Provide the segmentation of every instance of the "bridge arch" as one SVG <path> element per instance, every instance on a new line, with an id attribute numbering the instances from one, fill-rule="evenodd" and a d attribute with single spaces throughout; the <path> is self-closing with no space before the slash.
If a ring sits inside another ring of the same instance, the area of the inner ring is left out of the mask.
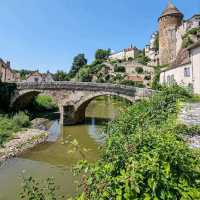
<path id="1" fill-rule="evenodd" d="M 153 91 L 149 89 L 145 88 L 140 88 L 129 86 L 120 85 L 105 83 L 104 84 L 100 83 L 63 82 L 39 83 L 28 83 L 25 82 L 21 83 L 17 83 L 17 88 L 15 94 L 11 97 L 11 101 L 10 106 L 16 105 L 23 106 L 30 102 L 33 98 L 39 94 L 44 94 L 52 97 L 59 107 L 61 119 L 61 123 L 68 124 L 75 124 L 83 121 L 85 117 L 85 110 L 89 103 L 95 98 L 99 96 L 118 96 L 128 100 L 131 102 L 137 101 L 139 99 L 148 97 L 152 95 Z"/>
<path id="2" fill-rule="evenodd" d="M 57 99 L 56 101 L 55 96 L 50 93 L 46 93 L 46 91 L 40 90 L 22 90 L 24 91 L 19 91 L 15 93 L 11 100 L 10 104 L 10 108 L 16 110 L 23 109 L 27 107 L 34 99 L 36 97 L 39 95 L 46 95 L 51 97 L 54 101 L 54 102 L 58 104 Z"/>
<path id="3" fill-rule="evenodd" d="M 81 123 L 85 120 L 85 116 L 86 110 L 90 102 L 94 100 L 95 98 L 103 96 L 113 96 L 120 97 L 130 102 L 130 103 L 134 103 L 136 99 L 134 99 L 128 96 L 122 95 L 117 93 L 107 92 L 97 92 L 90 95 L 86 95 L 79 101 L 76 104 L 66 103 L 63 104 L 63 123 L 67 125 Z"/>

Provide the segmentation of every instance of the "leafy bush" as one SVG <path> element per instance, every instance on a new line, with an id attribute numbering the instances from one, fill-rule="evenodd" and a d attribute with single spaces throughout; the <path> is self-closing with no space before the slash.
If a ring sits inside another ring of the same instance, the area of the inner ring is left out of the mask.
<path id="1" fill-rule="evenodd" d="M 144 80 L 148 80 L 147 81 L 151 80 L 151 75 L 146 75 L 144 78 Z"/>
<path id="2" fill-rule="evenodd" d="M 83 171 L 87 174 L 82 178 L 82 184 L 84 191 L 82 195 L 82 199 L 98 200 L 99 199 L 136 199 L 140 200 L 161 199 L 167 199 L 171 200 L 178 199 L 200 199 L 200 170 L 199 165 L 200 163 L 199 154 L 188 147 L 182 139 L 176 135 L 175 129 L 176 125 L 176 117 L 178 110 L 178 104 L 179 100 L 187 99 L 190 95 L 183 89 L 176 87 L 170 88 L 164 88 L 162 92 L 156 94 L 148 100 L 144 100 L 128 108 L 117 120 L 107 127 L 108 138 L 105 147 L 102 159 L 94 164 L 88 164 L 83 160 L 74 170 L 75 174 Z"/>
<path id="3" fill-rule="evenodd" d="M 135 70 L 138 74 L 142 74 L 144 71 L 142 67 L 136 67 Z"/>
<path id="4" fill-rule="evenodd" d="M 199 27 L 197 28 L 193 28 L 188 31 L 187 32 L 183 37 L 184 38 L 188 36 L 186 35 L 196 35 L 200 32 L 200 28 Z"/>
<path id="5" fill-rule="evenodd" d="M 69 75 L 65 72 L 61 70 L 58 70 L 53 76 L 55 81 L 69 81 L 70 79 Z"/>
<path id="6" fill-rule="evenodd" d="M 25 178 L 24 176 L 23 179 L 23 190 L 19 195 L 22 200 L 57 200 L 64 199 L 63 195 L 58 197 L 56 193 L 57 189 L 54 183 L 54 179 L 53 178 L 49 178 L 43 183 L 39 182 L 31 177 Z"/>
<path id="7" fill-rule="evenodd" d="M 125 85 L 139 87 L 144 88 L 145 86 L 141 83 L 129 80 L 124 80 L 120 82 L 120 84 Z"/>
<path id="8" fill-rule="evenodd" d="M 126 70 L 124 66 L 121 66 L 115 65 L 114 70 L 114 72 L 119 72 L 124 73 Z"/>
<path id="9" fill-rule="evenodd" d="M 177 132 L 177 126 L 176 121 L 180 100 L 185 100 L 191 97 L 191 94 L 186 90 L 177 86 L 162 88 L 162 91 L 155 94 L 148 100 L 143 100 L 125 109 L 119 118 L 108 125 L 105 131 L 108 137 L 104 148 L 102 157 L 99 161 L 93 164 L 89 164 L 85 161 L 81 161 L 74 169 L 74 173 L 77 174 L 84 172 L 81 183 L 84 192 L 76 200 L 105 200 L 109 199 L 126 200 L 132 199 L 139 200 L 147 200 L 156 199 L 171 200 L 178 199 L 176 200 L 200 199 L 200 156 L 199 152 L 189 148 L 181 138 Z M 45 190 L 36 183 L 31 180 L 26 184 L 23 198 L 32 195 L 30 199 L 46 199 L 41 195 L 45 194 Z M 52 197 L 55 197 L 53 192 Z"/>
<path id="10" fill-rule="evenodd" d="M 190 36 L 189 35 L 183 39 L 182 46 L 183 48 L 187 48 L 188 47 L 194 43 Z"/>
<path id="11" fill-rule="evenodd" d="M 81 68 L 77 74 L 78 75 L 76 75 L 78 80 L 84 82 L 91 82 L 92 80 L 92 76 L 91 71 L 89 67 L 85 67 Z"/>
<path id="12" fill-rule="evenodd" d="M 135 60 L 139 63 L 144 64 L 142 65 L 147 65 L 150 60 L 150 58 L 149 58 L 146 56 L 145 56 L 144 52 L 140 52 L 140 54 L 139 52 L 137 56 L 136 54 Z"/>
<path id="13" fill-rule="evenodd" d="M 130 62 L 132 62 L 134 59 L 135 58 L 129 57 L 128 60 Z"/>

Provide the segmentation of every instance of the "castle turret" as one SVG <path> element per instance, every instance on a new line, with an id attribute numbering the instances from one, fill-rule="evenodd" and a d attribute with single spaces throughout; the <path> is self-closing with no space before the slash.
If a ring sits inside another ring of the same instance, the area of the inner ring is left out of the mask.
<path id="1" fill-rule="evenodd" d="M 158 21 L 159 21 L 159 56 L 160 64 L 163 65 L 172 63 L 176 56 L 176 34 L 177 28 L 181 25 L 183 17 L 183 15 L 173 4 L 170 0 L 169 0 L 166 8 L 163 12 Z"/>

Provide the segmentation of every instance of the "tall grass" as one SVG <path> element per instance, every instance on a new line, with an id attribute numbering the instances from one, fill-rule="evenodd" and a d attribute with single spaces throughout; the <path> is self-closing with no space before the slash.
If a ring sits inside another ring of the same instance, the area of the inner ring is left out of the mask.
<path id="1" fill-rule="evenodd" d="M 24 128 L 29 127 L 31 123 L 28 116 L 23 112 L 20 112 L 16 114 L 12 117 L 9 117 L 5 115 L 1 115 L 0 118 L 0 144 L 1 146 L 11 138 L 14 134 L 15 133 L 23 129 Z"/>

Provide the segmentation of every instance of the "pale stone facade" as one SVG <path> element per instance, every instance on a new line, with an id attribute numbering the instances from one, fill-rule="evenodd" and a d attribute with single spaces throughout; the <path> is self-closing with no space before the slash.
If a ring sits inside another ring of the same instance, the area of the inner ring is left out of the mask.
<path id="1" fill-rule="evenodd" d="M 183 63 L 184 64 L 178 64 L 162 71 L 160 75 L 160 83 L 169 85 L 175 83 L 182 86 L 191 88 L 195 94 L 200 94 L 200 41 L 198 41 L 198 42 L 188 48 L 187 51 L 189 51 L 189 60 L 185 59 Z"/>
<path id="2" fill-rule="evenodd" d="M 148 65 L 153 66 L 157 66 L 159 63 L 159 52 L 156 46 L 155 47 L 156 43 L 157 37 L 159 37 L 159 33 L 157 31 L 151 35 L 151 37 L 149 45 L 146 45 L 145 48 L 145 57 L 146 55 L 149 59 L 150 57 L 150 63 L 149 61 Z"/>
<path id="3" fill-rule="evenodd" d="M 27 76 L 26 81 L 26 82 L 30 82 L 34 83 L 35 81 L 35 83 L 48 82 L 52 82 L 54 81 L 52 75 L 48 72 L 47 74 L 43 74 L 37 71 L 36 71 L 32 73 Z"/>
<path id="4" fill-rule="evenodd" d="M 193 88 L 195 93 L 200 94 L 200 40 L 199 42 L 195 44 L 190 47 L 189 47 L 191 58 L 192 67 L 193 71 Z"/>
<path id="5" fill-rule="evenodd" d="M 139 51 L 136 47 L 132 47 L 132 46 L 131 44 L 130 48 L 122 49 L 124 50 L 111 54 L 109 57 L 109 59 L 114 60 L 128 60 L 130 58 L 134 59 L 136 55 Z"/>
<path id="6" fill-rule="evenodd" d="M 20 74 L 13 71 L 10 66 L 10 62 L 4 62 L 1 58 L 0 61 L 0 78 L 1 82 L 16 82 L 20 81 Z"/>

